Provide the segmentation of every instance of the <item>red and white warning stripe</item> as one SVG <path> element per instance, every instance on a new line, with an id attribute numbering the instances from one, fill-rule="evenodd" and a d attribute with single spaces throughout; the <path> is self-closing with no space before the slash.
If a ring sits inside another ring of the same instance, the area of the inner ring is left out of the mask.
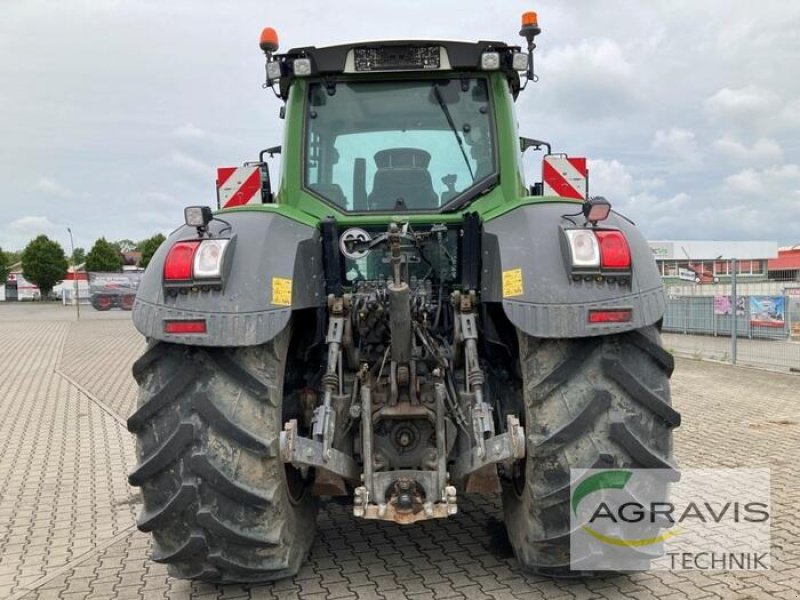
<path id="1" fill-rule="evenodd" d="M 221 208 L 227 208 L 249 204 L 262 203 L 261 191 L 262 185 L 260 167 L 219 167 L 217 171 L 217 187 L 219 203 Z"/>
<path id="2" fill-rule="evenodd" d="M 587 159 L 582 157 L 569 157 L 562 155 L 546 155 L 543 160 L 543 181 L 544 195 L 551 195 L 582 200 L 586 200 L 588 187 L 588 178 Z"/>

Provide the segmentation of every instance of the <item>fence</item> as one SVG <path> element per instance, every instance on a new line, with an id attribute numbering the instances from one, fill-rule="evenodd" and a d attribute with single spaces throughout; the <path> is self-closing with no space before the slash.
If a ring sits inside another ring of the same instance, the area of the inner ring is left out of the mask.
<path id="1" fill-rule="evenodd" d="M 770 272 L 770 279 L 757 281 L 738 275 L 734 273 L 726 283 L 694 283 L 666 284 L 668 302 L 663 327 L 665 346 L 675 354 L 701 359 L 717 360 L 766 368 L 800 372 L 800 279 L 797 271 Z"/>

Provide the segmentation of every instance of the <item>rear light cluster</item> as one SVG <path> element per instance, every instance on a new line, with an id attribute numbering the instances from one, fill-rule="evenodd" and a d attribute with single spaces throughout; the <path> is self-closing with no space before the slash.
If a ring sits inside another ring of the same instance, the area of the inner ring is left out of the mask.
<path id="1" fill-rule="evenodd" d="M 201 319 L 200 319 L 198 320 L 170 320 L 164 321 L 164 332 L 171 334 L 207 334 L 206 321 Z"/>
<path id="2" fill-rule="evenodd" d="M 206 239 L 198 240 L 180 241 L 174 244 L 169 251 L 164 264 L 164 281 L 166 286 L 174 285 L 181 286 L 201 284 L 218 284 L 222 282 L 225 254 L 230 242 L 230 239 Z"/>
<path id="3" fill-rule="evenodd" d="M 573 276 L 579 279 L 581 275 L 625 275 L 631 272 L 631 255 L 629 246 L 623 232 L 616 230 L 603 230 L 591 228 L 565 229 L 570 263 Z"/>

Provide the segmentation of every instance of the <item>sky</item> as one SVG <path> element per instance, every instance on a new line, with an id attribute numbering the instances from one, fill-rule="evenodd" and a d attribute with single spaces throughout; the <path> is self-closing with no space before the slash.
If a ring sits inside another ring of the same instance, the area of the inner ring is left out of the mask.
<path id="1" fill-rule="evenodd" d="M 496 39 L 515 44 L 525 43 L 518 35 L 520 13 L 536 9 L 542 29 L 535 56 L 539 81 L 520 96 L 517 111 L 521 134 L 551 142 L 555 150 L 590 158 L 590 194 L 607 196 L 615 208 L 635 221 L 650 239 L 776 240 L 784 246 L 800 242 L 800 2 L 569 0 L 481 2 L 471 0 L 382 2 L 156 0 L 0 0 L 0 248 L 16 251 L 41 232 L 69 247 L 67 228 L 73 229 L 75 245 L 89 248 L 98 237 L 138 240 L 181 224 L 183 206 L 215 203 L 215 168 L 255 159 L 260 149 L 281 143 L 280 101 L 263 88 L 264 61 L 257 42 L 262 26 L 273 26 L 279 33 L 282 49 L 355 40 L 413 38 Z M 539 180 L 541 155 L 528 151 L 525 165 L 529 181 Z"/>

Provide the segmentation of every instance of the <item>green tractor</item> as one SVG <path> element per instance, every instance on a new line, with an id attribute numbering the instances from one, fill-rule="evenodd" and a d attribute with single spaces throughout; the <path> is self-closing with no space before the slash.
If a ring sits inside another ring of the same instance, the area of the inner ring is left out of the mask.
<path id="1" fill-rule="evenodd" d="M 138 465 L 128 479 L 142 490 L 144 504 L 137 527 L 154 535 L 153 560 L 168 564 L 171 575 L 213 581 L 266 581 L 296 574 L 313 544 L 318 502 L 332 498 L 351 504 L 354 517 L 410 524 L 429 519 L 457 518 L 461 498 L 468 494 L 501 494 L 509 540 L 523 569 L 555 575 L 583 574 L 571 553 L 569 498 L 571 468 L 638 468 L 674 470 L 671 433 L 681 417 L 670 405 L 669 378 L 674 364 L 658 337 L 666 299 L 649 246 L 631 221 L 615 213 L 603 198 L 544 195 L 552 187 L 524 183 L 522 152 L 549 144 L 518 136 L 514 105 L 519 93 L 534 79 L 533 52 L 539 29 L 535 13 L 524 14 L 522 32 L 528 51 L 501 42 L 393 41 L 296 48 L 279 55 L 275 31 L 265 28 L 260 44 L 266 55 L 266 85 L 281 101 L 280 117 L 286 121 L 283 144 L 263 151 L 259 162 L 221 172 L 217 212 L 203 205 L 186 208 L 185 223 L 157 250 L 138 288 L 132 320 L 149 345 L 132 370 L 140 389 L 137 408 L 127 425 L 137 438 Z M 281 181 L 273 193 L 265 155 L 281 153 Z"/>

